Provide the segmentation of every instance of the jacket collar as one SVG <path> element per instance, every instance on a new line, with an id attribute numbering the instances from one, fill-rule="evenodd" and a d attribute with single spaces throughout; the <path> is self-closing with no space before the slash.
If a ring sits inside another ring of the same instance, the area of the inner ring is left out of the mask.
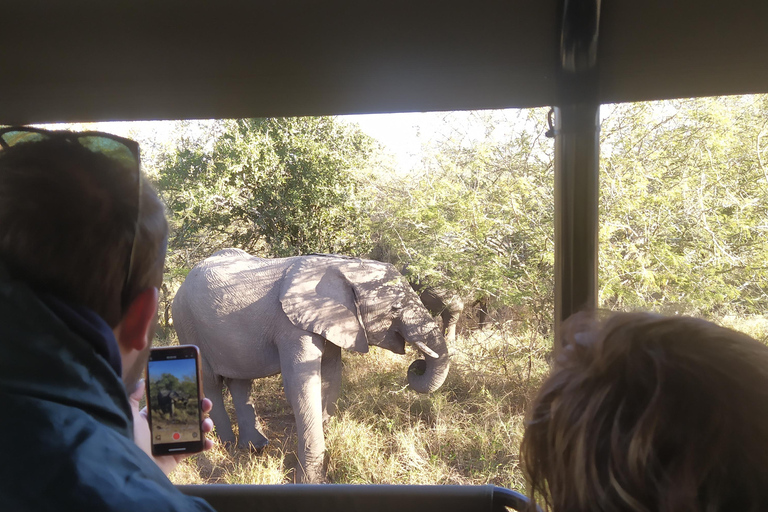
<path id="1" fill-rule="evenodd" d="M 114 336 L 106 323 L 90 310 L 73 307 L 59 300 L 46 297 L 45 301 L 27 285 L 10 277 L 0 263 L 0 394 L 7 393 L 44 403 L 80 409 L 129 438 L 133 437 L 132 417 L 127 395 L 117 365 L 119 353 Z"/>
<path id="2" fill-rule="evenodd" d="M 76 334 L 89 343 L 100 356 L 106 360 L 118 376 L 122 376 L 122 362 L 116 338 L 111 328 L 98 314 L 86 307 L 68 303 L 50 294 L 40 293 L 40 298 L 51 310 L 63 322 Z"/>

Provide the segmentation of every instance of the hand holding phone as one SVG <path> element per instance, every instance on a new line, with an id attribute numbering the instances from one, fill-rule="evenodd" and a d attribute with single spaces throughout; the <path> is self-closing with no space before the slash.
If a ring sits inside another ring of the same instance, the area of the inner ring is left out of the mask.
<path id="1" fill-rule="evenodd" d="M 202 397 L 199 350 L 193 345 L 171 347 L 159 347 L 151 349 L 147 368 L 146 393 L 148 417 L 152 446 L 152 454 L 156 456 L 169 455 L 180 455 L 196 453 L 204 450 L 205 444 L 201 403 Z"/>

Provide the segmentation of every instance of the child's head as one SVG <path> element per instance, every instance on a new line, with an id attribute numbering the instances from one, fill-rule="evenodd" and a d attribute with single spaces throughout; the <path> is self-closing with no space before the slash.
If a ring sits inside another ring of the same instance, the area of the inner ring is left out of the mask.
<path id="1" fill-rule="evenodd" d="M 615 314 L 603 323 L 579 315 L 566 324 L 567 333 L 551 374 L 539 391 L 530 411 L 521 456 L 532 486 L 531 493 L 545 498 L 554 512 L 640 511 L 647 512 L 740 512 L 768 510 L 768 347 L 747 336 L 700 319 L 685 317 L 666 317 L 646 313 Z"/>

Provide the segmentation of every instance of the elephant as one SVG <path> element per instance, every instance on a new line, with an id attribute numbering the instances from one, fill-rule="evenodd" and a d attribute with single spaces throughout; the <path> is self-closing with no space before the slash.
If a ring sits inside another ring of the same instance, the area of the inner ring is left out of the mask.
<path id="1" fill-rule="evenodd" d="M 390 264 L 369 260 L 330 255 L 313 255 L 269 259 L 256 257 L 238 249 L 225 249 L 214 254 L 192 269 L 176 294 L 171 311 L 181 344 L 196 344 L 201 351 L 205 394 L 215 403 L 211 414 L 222 442 L 231 444 L 235 439 L 222 399 L 222 388 L 225 383 L 231 393 L 239 428 L 239 446 L 260 450 L 269 442 L 255 427 L 255 412 L 249 400 L 252 380 L 281 373 L 285 394 L 294 412 L 298 437 L 298 482 L 325 482 L 323 423 L 334 414 L 341 387 L 341 349 L 364 353 L 373 345 L 404 355 L 407 341 L 424 356 L 411 363 L 407 372 L 409 386 L 417 392 L 428 393 L 438 389 L 445 380 L 450 366 L 447 347 L 440 329 L 401 274 Z"/>
<path id="2" fill-rule="evenodd" d="M 439 316 L 442 320 L 443 334 L 447 342 L 451 343 L 455 340 L 457 325 L 465 306 L 463 301 L 458 295 L 443 287 L 430 285 L 424 282 L 416 276 L 409 272 L 409 265 L 402 265 L 401 272 L 407 279 L 414 291 L 418 294 L 421 301 L 430 313 L 435 317 Z"/>
<path id="3" fill-rule="evenodd" d="M 163 390 L 158 390 L 156 397 L 160 411 L 165 414 L 169 414 L 170 419 L 175 418 L 176 407 L 177 403 L 181 403 L 185 407 L 189 399 L 187 397 L 175 390 L 161 389 Z"/>
<path id="4" fill-rule="evenodd" d="M 443 322 L 444 337 L 449 344 L 455 341 L 457 324 L 464 308 L 464 303 L 461 298 L 445 289 L 438 287 L 428 286 L 424 287 L 411 283 L 415 290 L 419 295 L 421 301 L 430 313 L 434 316 L 440 316 Z"/>

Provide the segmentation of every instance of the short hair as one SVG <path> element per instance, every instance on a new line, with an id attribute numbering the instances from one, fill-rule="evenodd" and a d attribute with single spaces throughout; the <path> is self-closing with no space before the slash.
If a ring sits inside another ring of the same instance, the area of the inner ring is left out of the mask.
<path id="1" fill-rule="evenodd" d="M 131 301 L 145 288 L 161 286 L 168 230 L 163 207 L 155 192 L 143 176 L 140 208 L 135 177 L 118 161 L 61 138 L 53 138 L 40 141 L 21 143 L 0 152 L 0 258 L 13 278 L 27 282 L 35 291 L 53 294 L 63 300 L 90 308 L 98 314 L 113 328 L 119 323 Z M 135 246 L 130 282 L 126 282 L 132 242 Z"/>
<path id="2" fill-rule="evenodd" d="M 582 314 L 566 324 L 563 348 L 530 409 L 520 453 L 533 502 L 543 499 L 543 504 L 555 512 L 641 511 L 648 512 L 743 512 L 768 510 L 768 347 L 743 334 L 700 319 L 688 317 L 668 317 L 647 313 L 615 314 L 602 323 Z"/>

